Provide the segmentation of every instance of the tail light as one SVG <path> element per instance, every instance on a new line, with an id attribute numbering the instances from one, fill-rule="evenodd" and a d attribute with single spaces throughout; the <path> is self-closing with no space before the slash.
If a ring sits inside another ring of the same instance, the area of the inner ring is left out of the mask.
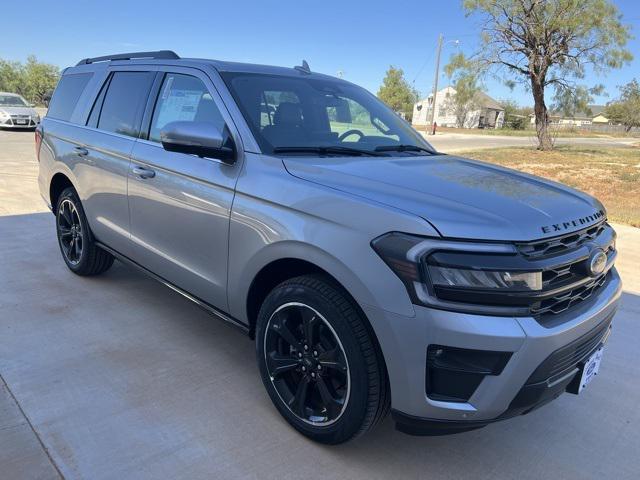
<path id="1" fill-rule="evenodd" d="M 39 163 L 40 159 L 39 156 L 40 154 L 40 150 L 42 139 L 42 133 L 39 126 L 35 130 L 35 144 L 36 156 Z"/>

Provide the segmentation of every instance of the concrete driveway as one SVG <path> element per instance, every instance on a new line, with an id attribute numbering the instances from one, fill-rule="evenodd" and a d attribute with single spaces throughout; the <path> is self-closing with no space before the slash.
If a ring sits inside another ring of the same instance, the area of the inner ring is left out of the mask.
<path id="1" fill-rule="evenodd" d="M 118 263 L 104 276 L 88 279 L 71 275 L 60 258 L 55 238 L 53 215 L 46 213 L 35 188 L 36 168 L 32 133 L 0 132 L 0 411 L 0 478 L 9 480 L 61 478 L 82 479 L 342 478 L 466 478 L 483 479 L 594 478 L 638 479 L 640 468 L 640 370 L 638 352 L 640 301 L 640 230 L 619 226 L 620 271 L 626 283 L 623 303 L 614 323 L 614 331 L 607 346 L 600 375 L 579 398 L 568 394 L 532 414 L 467 433 L 447 437 L 417 438 L 397 433 L 389 420 L 370 435 L 345 445 L 330 448 L 312 443 L 289 428 L 271 405 L 258 376 L 252 342 L 229 326 L 213 318 L 171 290 Z"/>
<path id="2" fill-rule="evenodd" d="M 509 147 L 531 147 L 537 145 L 537 141 L 534 135 L 528 137 L 504 136 L 481 134 L 466 134 L 448 133 L 438 133 L 434 136 L 423 134 L 427 140 L 438 150 L 444 152 L 449 152 L 490 148 Z M 610 147 L 622 146 L 626 146 L 640 142 L 639 138 L 617 138 L 613 137 L 589 138 L 578 138 L 568 137 L 555 139 L 557 145 L 576 145 Z"/>

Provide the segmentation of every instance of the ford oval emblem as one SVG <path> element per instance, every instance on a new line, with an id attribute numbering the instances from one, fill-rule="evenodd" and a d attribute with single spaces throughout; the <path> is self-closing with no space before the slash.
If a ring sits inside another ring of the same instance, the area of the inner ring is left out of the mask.
<path id="1" fill-rule="evenodd" d="M 590 257 L 588 261 L 588 270 L 590 275 L 594 277 L 598 276 L 603 273 L 606 267 L 607 261 L 607 257 L 606 253 L 602 250 L 598 249 L 593 252 Z"/>

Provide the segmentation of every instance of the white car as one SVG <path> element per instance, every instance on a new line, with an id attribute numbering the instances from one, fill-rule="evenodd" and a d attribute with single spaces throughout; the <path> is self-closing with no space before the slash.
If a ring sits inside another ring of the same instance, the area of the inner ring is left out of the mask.
<path id="1" fill-rule="evenodd" d="M 0 92 L 0 128 L 35 128 L 40 122 L 40 117 L 31 104 L 30 104 L 20 95 L 12 93 Z"/>

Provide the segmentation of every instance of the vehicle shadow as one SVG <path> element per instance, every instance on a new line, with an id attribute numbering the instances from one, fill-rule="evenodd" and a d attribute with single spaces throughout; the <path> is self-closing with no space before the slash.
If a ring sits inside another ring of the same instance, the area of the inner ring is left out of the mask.
<path id="1" fill-rule="evenodd" d="M 460 478 L 538 478 L 548 475 L 558 478 L 631 478 L 640 470 L 638 420 L 640 369 L 636 356 L 639 333 L 640 295 L 626 291 L 605 354 L 600 375 L 579 398 L 568 394 L 530 414 L 475 431 L 444 437 L 410 437 L 396 431 L 390 418 L 367 435 L 341 446 L 323 446 L 304 439 L 283 421 L 265 393 L 256 368 L 253 342 L 233 327 L 214 318 L 173 291 L 118 262 L 103 276 L 83 279 L 70 273 L 62 263 L 53 231 L 54 221 L 50 213 L 0 217 L 0 373 L 62 473 L 71 478 L 214 478 L 218 477 L 287 478 Z"/>

